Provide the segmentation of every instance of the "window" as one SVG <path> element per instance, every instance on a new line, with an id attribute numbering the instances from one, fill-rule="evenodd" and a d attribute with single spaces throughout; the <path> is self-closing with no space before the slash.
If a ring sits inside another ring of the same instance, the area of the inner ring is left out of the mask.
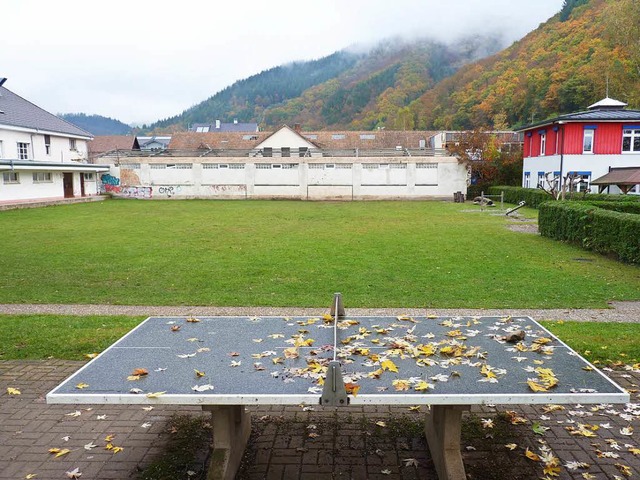
<path id="1" fill-rule="evenodd" d="M 290 157 L 290 147 L 282 147 L 281 150 L 281 156 L 284 157 Z"/>
<path id="2" fill-rule="evenodd" d="M 20 183 L 19 180 L 19 174 L 16 172 L 4 172 L 3 175 L 3 182 L 6 184 L 16 184 Z"/>
<path id="3" fill-rule="evenodd" d="M 363 140 L 374 140 L 375 138 L 375 134 L 360 134 L 360 139 Z"/>
<path id="4" fill-rule="evenodd" d="M 299 156 L 302 157 L 306 157 L 309 152 L 309 151 L 308 147 L 299 147 L 298 152 L 299 150 Z"/>
<path id="5" fill-rule="evenodd" d="M 640 152 L 640 126 L 624 127 L 623 134 L 622 151 L 623 153 Z"/>
<path id="6" fill-rule="evenodd" d="M 524 175 L 524 188 L 530 188 L 530 172 L 525 172 Z"/>
<path id="7" fill-rule="evenodd" d="M 438 164 L 436 163 L 417 163 L 416 166 L 417 169 L 436 169 L 438 168 Z"/>
<path id="8" fill-rule="evenodd" d="M 93 181 L 94 179 L 94 173 L 84 173 L 83 176 L 85 181 Z"/>
<path id="9" fill-rule="evenodd" d="M 264 147 L 263 150 L 263 157 L 272 157 L 273 155 L 273 151 L 271 147 Z"/>
<path id="10" fill-rule="evenodd" d="M 545 184 L 545 172 L 538 172 L 538 177 L 537 184 L 538 188 L 543 188 Z"/>
<path id="11" fill-rule="evenodd" d="M 594 149 L 594 142 L 595 130 L 590 128 L 585 128 L 583 138 L 583 153 L 593 153 Z"/>
<path id="12" fill-rule="evenodd" d="M 254 135 L 243 135 L 243 140 L 257 140 L 258 138 L 258 136 Z"/>
<path id="13" fill-rule="evenodd" d="M 540 155 L 543 156 L 545 155 L 546 149 L 546 133 L 541 133 L 540 136 Z"/>
<path id="14" fill-rule="evenodd" d="M 25 143 L 19 142 L 17 143 L 18 155 L 18 159 L 25 160 L 29 158 L 29 143 Z"/>
<path id="15" fill-rule="evenodd" d="M 71 151 L 77 151 L 76 140 L 77 139 L 71 138 L 69 140 L 69 146 Z"/>
<path id="16" fill-rule="evenodd" d="M 591 172 L 569 172 L 574 174 L 574 179 L 575 191 L 580 192 L 590 192 L 590 184 Z"/>
<path id="17" fill-rule="evenodd" d="M 229 164 L 229 169 L 245 169 L 245 164 Z"/>
<path id="18" fill-rule="evenodd" d="M 340 140 L 345 139 L 345 135 L 343 134 L 332 134 L 331 138 L 334 140 Z"/>
<path id="19" fill-rule="evenodd" d="M 389 167 L 391 169 L 405 169 L 407 168 L 407 164 L 390 164 Z"/>
<path id="20" fill-rule="evenodd" d="M 52 182 L 52 176 L 51 172 L 35 172 L 31 175 L 33 175 L 33 183 L 48 183 Z"/>
<path id="21" fill-rule="evenodd" d="M 45 151 L 46 155 L 50 155 L 51 153 L 51 139 L 50 135 L 44 135 Z"/>
<path id="22" fill-rule="evenodd" d="M 199 133 L 205 133 L 209 132 L 209 126 L 199 126 L 197 127 L 196 128 L 196 132 Z"/>
<path id="23" fill-rule="evenodd" d="M 165 164 L 150 164 L 150 169 L 166 169 L 167 167 L 167 165 Z"/>

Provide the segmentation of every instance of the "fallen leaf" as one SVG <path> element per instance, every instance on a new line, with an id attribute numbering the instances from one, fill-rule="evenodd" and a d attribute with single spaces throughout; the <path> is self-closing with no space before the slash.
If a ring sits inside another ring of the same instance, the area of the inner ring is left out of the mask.
<path id="1" fill-rule="evenodd" d="M 153 406 L 149 406 L 147 407 L 142 407 L 142 409 L 148 412 L 154 409 L 154 407 Z"/>
<path id="2" fill-rule="evenodd" d="M 67 414 L 65 414 L 65 416 L 76 417 L 80 416 L 81 414 L 81 412 L 77 410 L 77 411 L 72 412 Z"/>
<path id="3" fill-rule="evenodd" d="M 97 445 L 96 445 L 91 442 L 85 445 L 84 444 L 84 449 L 90 451 L 92 449 L 97 447 Z"/>
<path id="4" fill-rule="evenodd" d="M 111 434 L 107 436 L 106 436 L 104 440 L 104 441 L 109 443 L 110 442 L 115 438 L 115 435 Z"/>
<path id="5" fill-rule="evenodd" d="M 89 387 L 89 385 L 85 383 L 78 383 L 76 386 L 77 389 L 83 389 Z"/>
<path id="6" fill-rule="evenodd" d="M 384 475 L 390 475 L 391 473 L 392 472 L 388 469 L 383 469 L 385 470 L 381 470 L 381 473 Z"/>
<path id="7" fill-rule="evenodd" d="M 629 452 L 636 456 L 640 456 L 640 448 L 633 447 L 629 447 Z"/>
<path id="8" fill-rule="evenodd" d="M 206 375 L 205 372 L 200 371 L 196 369 L 194 369 L 195 374 L 197 378 L 200 378 L 205 376 Z"/>
<path id="9" fill-rule="evenodd" d="M 517 448 L 517 444 L 513 443 L 512 443 L 504 445 L 506 448 L 512 451 Z"/>
<path id="10" fill-rule="evenodd" d="M 241 361 L 232 361 L 230 365 L 232 367 L 237 367 L 241 366 Z"/>
<path id="11" fill-rule="evenodd" d="M 146 396 L 148 398 L 157 398 L 165 394 L 166 392 L 167 391 L 163 391 L 159 392 L 147 393 Z"/>
<path id="12" fill-rule="evenodd" d="M 144 376 L 149 374 L 148 370 L 144 368 L 135 368 L 131 375 L 136 376 Z"/>
<path id="13" fill-rule="evenodd" d="M 193 387 L 192 388 L 193 391 L 202 392 L 215 389 L 214 388 L 213 385 L 207 384 L 199 386 L 197 385 Z"/>
<path id="14" fill-rule="evenodd" d="M 174 325 L 169 329 L 173 332 L 176 332 L 180 330 L 181 326 L 179 325 Z"/>
<path id="15" fill-rule="evenodd" d="M 84 357 L 90 359 L 96 358 L 98 355 L 98 353 L 90 353 L 88 354 L 84 354 Z"/>
<path id="16" fill-rule="evenodd" d="M 65 455 L 71 452 L 71 450 L 69 449 L 62 449 L 56 448 L 52 448 L 48 450 L 49 453 L 54 454 L 55 454 L 55 458 L 57 458 Z"/>
<path id="17" fill-rule="evenodd" d="M 146 422 L 141 425 L 141 428 L 145 428 L 146 429 L 151 427 L 152 425 L 151 423 L 147 422 Z"/>
<path id="18" fill-rule="evenodd" d="M 28 480 L 36 478 L 37 474 L 34 474 L 30 473 L 32 474 L 27 474 L 24 478 Z"/>
<path id="19" fill-rule="evenodd" d="M 542 425 L 538 422 L 534 422 L 532 426 L 532 430 L 535 434 L 539 435 L 544 436 L 546 431 L 547 431 L 551 428 Z"/>
<path id="20" fill-rule="evenodd" d="M 7 393 L 10 395 L 21 395 L 21 391 L 20 390 L 16 388 L 8 387 L 7 389 Z"/>
<path id="21" fill-rule="evenodd" d="M 622 464 L 616 463 L 615 466 L 622 474 L 628 477 L 631 477 L 633 473 L 630 467 Z"/>
<path id="22" fill-rule="evenodd" d="M 106 420 L 107 416 L 106 414 L 102 415 L 97 415 L 97 420 Z"/>
<path id="23" fill-rule="evenodd" d="M 345 385 L 346 393 L 354 396 L 356 398 L 360 388 L 360 385 L 353 383 L 345 383 Z"/>
<path id="24" fill-rule="evenodd" d="M 79 468 L 75 468 L 74 470 L 66 472 L 67 477 L 71 479 L 77 479 L 81 477 L 83 475 L 82 474 L 79 470 Z"/>
<path id="25" fill-rule="evenodd" d="M 382 361 L 380 365 L 381 365 L 382 369 L 386 371 L 387 370 L 398 373 L 398 369 L 394 362 L 388 359 Z"/>
<path id="26" fill-rule="evenodd" d="M 186 320 L 186 322 L 191 323 L 196 323 L 200 322 L 200 320 L 194 317 L 188 317 Z"/>
<path id="27" fill-rule="evenodd" d="M 490 429 L 494 428 L 494 423 L 492 419 L 481 419 L 481 423 L 483 428 L 486 429 Z"/>
<path id="28" fill-rule="evenodd" d="M 382 421 L 377 421 L 379 422 L 374 423 L 378 426 L 385 428 L 387 426 L 386 422 Z"/>
<path id="29" fill-rule="evenodd" d="M 540 460 L 540 458 L 536 453 L 532 452 L 527 448 L 525 452 L 525 456 L 530 459 L 534 461 L 539 462 Z"/>
<path id="30" fill-rule="evenodd" d="M 404 462 L 404 466 L 407 467 L 414 466 L 418 467 L 419 463 L 416 458 L 407 458 L 402 460 Z"/>
<path id="31" fill-rule="evenodd" d="M 633 427 L 629 426 L 621 429 L 620 430 L 620 434 L 627 436 L 632 436 L 633 432 Z"/>

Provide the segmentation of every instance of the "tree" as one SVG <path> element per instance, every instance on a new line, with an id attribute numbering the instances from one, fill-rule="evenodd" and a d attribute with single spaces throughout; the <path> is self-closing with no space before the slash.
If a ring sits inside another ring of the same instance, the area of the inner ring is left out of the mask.
<path id="1" fill-rule="evenodd" d="M 520 185 L 522 174 L 522 152 L 519 146 L 506 143 L 505 138 L 498 135 L 494 132 L 484 129 L 477 129 L 469 131 L 460 132 L 453 137 L 452 141 L 447 146 L 448 151 L 459 159 L 458 161 L 469 166 L 472 184 L 479 185 Z"/>

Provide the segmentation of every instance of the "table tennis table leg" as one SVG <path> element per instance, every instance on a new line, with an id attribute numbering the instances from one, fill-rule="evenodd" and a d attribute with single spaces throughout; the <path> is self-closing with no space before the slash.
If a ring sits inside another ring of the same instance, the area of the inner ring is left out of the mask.
<path id="1" fill-rule="evenodd" d="M 431 410 L 426 419 L 425 432 L 426 437 L 439 480 L 467 480 L 461 454 L 461 424 L 463 411 L 469 410 L 471 406 L 457 405 L 432 405 Z"/>
<path id="2" fill-rule="evenodd" d="M 208 480 L 233 480 L 240 465 L 243 454 L 251 433 L 251 418 L 245 407 L 241 405 L 210 405 L 212 406 L 202 406 L 203 411 L 210 411 L 212 416 L 213 438 L 213 448 L 207 476 Z"/>

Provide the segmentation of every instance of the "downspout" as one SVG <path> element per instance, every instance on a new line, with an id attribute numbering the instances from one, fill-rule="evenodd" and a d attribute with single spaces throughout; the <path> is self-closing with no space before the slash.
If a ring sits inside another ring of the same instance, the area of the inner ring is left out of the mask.
<path id="1" fill-rule="evenodd" d="M 561 121 L 557 123 L 560 125 L 561 131 L 561 135 L 560 158 L 560 176 L 561 198 L 563 200 L 565 200 L 565 182 L 563 174 L 564 149 L 565 129 L 565 121 Z"/>

